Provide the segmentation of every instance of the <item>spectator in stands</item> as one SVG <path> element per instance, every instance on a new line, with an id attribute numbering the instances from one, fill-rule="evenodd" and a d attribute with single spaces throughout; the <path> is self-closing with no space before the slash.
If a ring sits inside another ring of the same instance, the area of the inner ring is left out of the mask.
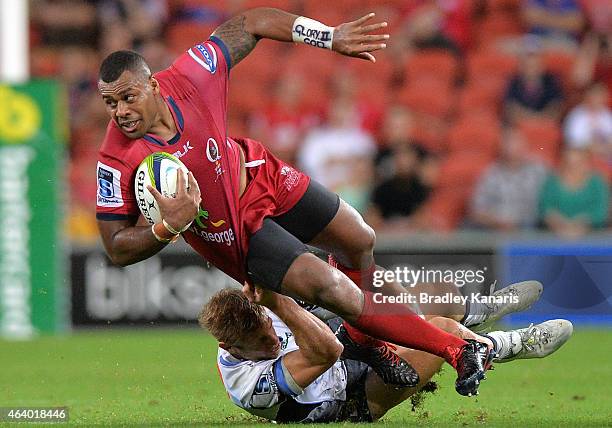
<path id="1" fill-rule="evenodd" d="M 546 170 L 543 164 L 529 158 L 527 143 L 523 135 L 517 129 L 509 128 L 504 131 L 500 157 L 480 178 L 476 186 L 472 199 L 469 217 L 469 223 L 485 228 L 505 232 L 534 227 L 537 222 L 537 207 L 539 192 L 546 176 Z"/>
<path id="2" fill-rule="evenodd" d="M 459 44 L 446 34 L 444 30 L 445 24 L 445 16 L 444 9 L 435 2 L 427 2 L 427 3 L 413 11 L 406 20 L 402 31 L 403 35 L 399 39 L 397 44 L 403 53 L 429 49 L 436 49 L 447 50 L 459 58 L 463 55 Z M 461 42 L 464 42 L 465 37 L 461 36 Z"/>
<path id="3" fill-rule="evenodd" d="M 404 106 L 397 104 L 388 107 L 385 113 L 378 140 L 378 152 L 376 158 L 377 177 L 382 180 L 390 178 L 394 173 L 394 148 L 398 146 L 409 144 L 419 146 L 419 150 L 425 150 L 420 143 L 414 141 L 412 136 L 414 125 L 414 121 L 411 111 Z"/>
<path id="4" fill-rule="evenodd" d="M 372 135 L 361 129 L 357 120 L 355 106 L 345 100 L 334 100 L 331 105 L 327 121 L 324 125 L 314 129 L 308 133 L 298 153 L 298 165 L 311 177 L 344 197 L 342 190 L 347 188 L 347 177 L 353 177 L 354 165 L 365 163 L 372 163 L 376 152 L 376 147 Z M 370 182 L 351 187 L 351 195 L 346 195 L 348 200 L 363 200 L 363 195 L 369 192 Z M 359 196 L 354 195 L 359 192 Z"/>
<path id="5" fill-rule="evenodd" d="M 589 148 L 599 156 L 607 160 L 612 160 L 612 112 L 608 106 L 608 99 L 609 95 L 606 86 L 602 83 L 597 82 L 586 91 L 583 102 L 570 111 L 564 123 L 564 136 L 569 147 L 576 148 Z"/>
<path id="6" fill-rule="evenodd" d="M 515 123 L 523 118 L 540 116 L 555 119 L 559 119 L 563 97 L 561 85 L 553 74 L 545 70 L 540 48 L 538 41 L 528 36 L 524 41 L 523 53 L 520 59 L 518 71 L 511 79 L 506 92 L 504 111 L 506 120 L 510 123 Z"/>
<path id="7" fill-rule="evenodd" d="M 321 115 L 303 106 L 304 78 L 301 74 L 294 73 L 283 75 L 274 87 L 272 96 L 268 103 L 262 110 L 254 112 L 250 125 L 250 135 L 263 142 L 273 151 L 276 156 L 289 163 L 294 164 L 300 145 L 304 139 L 307 130 L 314 128 L 321 123 Z"/>
<path id="8" fill-rule="evenodd" d="M 585 234 L 593 229 L 604 227 L 607 223 L 609 204 L 609 189 L 603 178 L 591 169 L 590 154 L 587 149 L 569 148 L 564 151 L 560 167 L 557 173 L 549 175 L 542 189 L 539 199 L 539 215 L 543 226 L 561 236 L 569 238 L 576 238 Z"/>
<path id="9" fill-rule="evenodd" d="M 430 174 L 433 163 L 429 163 L 427 153 L 418 146 L 406 142 L 401 144 L 394 144 L 392 151 L 392 157 L 393 175 L 374 189 L 372 196 L 371 205 L 366 215 L 366 219 L 371 226 L 378 230 L 389 229 L 395 231 L 408 230 L 412 228 L 411 216 L 422 206 L 429 196 L 431 192 Z"/>
<path id="10" fill-rule="evenodd" d="M 128 27 L 133 35 L 136 45 L 139 46 L 147 39 L 161 35 L 165 24 L 168 18 L 168 4 L 167 0 L 97 0 L 98 14 L 102 27 L 106 28 L 111 25 L 118 24 L 125 27 Z"/>
<path id="11" fill-rule="evenodd" d="M 574 51 L 577 47 L 578 37 L 584 25 L 584 17 L 578 1 L 574 0 L 527 0 L 523 9 L 523 17 L 524 23 L 528 29 L 529 33 L 539 36 L 544 44 L 545 49 L 569 50 Z"/>
<path id="12" fill-rule="evenodd" d="M 94 46 L 97 39 L 97 18 L 94 0 L 32 0 L 30 9 L 33 26 L 43 44 L 59 47 L 71 45 L 86 46 Z"/>
<path id="13" fill-rule="evenodd" d="M 608 94 L 612 93 L 612 33 L 608 34 L 599 34 L 595 32 L 589 32 L 584 37 L 580 48 L 577 54 L 576 59 L 572 73 L 572 82 L 576 88 L 582 89 L 587 88 L 597 81 L 603 82 L 608 87 Z M 612 20 L 612 3 L 609 3 L 610 10 L 610 20 Z M 612 109 L 612 97 L 609 97 L 608 106 Z M 611 22 L 609 28 L 612 28 Z"/>

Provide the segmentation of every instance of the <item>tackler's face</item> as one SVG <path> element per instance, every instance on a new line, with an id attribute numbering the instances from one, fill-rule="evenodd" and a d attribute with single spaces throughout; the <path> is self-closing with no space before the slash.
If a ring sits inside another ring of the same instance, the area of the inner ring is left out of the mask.
<path id="1" fill-rule="evenodd" d="M 264 326 L 252 332 L 247 333 L 231 346 L 225 347 L 229 352 L 244 359 L 255 361 L 261 360 L 276 359 L 280 353 L 281 347 L 281 343 L 272 325 L 272 321 L 269 317 L 267 322 Z"/>
<path id="2" fill-rule="evenodd" d="M 158 82 L 152 77 L 148 77 L 125 70 L 118 79 L 113 82 L 106 82 L 99 80 L 98 87 L 104 101 L 107 111 L 122 133 L 131 139 L 138 139 L 143 137 L 149 130 L 158 115 L 155 96 L 159 91 Z"/>

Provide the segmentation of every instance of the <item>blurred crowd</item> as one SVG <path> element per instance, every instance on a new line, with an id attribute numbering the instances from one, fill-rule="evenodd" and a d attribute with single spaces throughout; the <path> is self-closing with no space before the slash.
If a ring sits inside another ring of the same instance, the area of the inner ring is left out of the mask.
<path id="1" fill-rule="evenodd" d="M 263 41 L 244 62 L 231 71 L 229 119 L 231 135 L 246 135 L 264 142 L 278 156 L 293 163 L 348 201 L 379 231 L 398 232 L 429 231 L 439 232 L 470 228 L 508 232 L 541 228 L 565 237 L 579 237 L 595 229 L 610 228 L 610 185 L 612 178 L 612 1 L 604 0 L 341 0 L 332 3 L 318 0 L 31 0 L 32 75 L 56 78 L 65 83 L 68 92 L 70 113 L 69 171 L 70 199 L 68 226 L 72 239 L 95 240 L 96 153 L 109 121 L 96 89 L 97 67 L 105 55 L 120 48 L 141 51 L 155 72 L 164 68 L 193 43 L 207 38 L 214 28 L 236 12 L 252 7 L 272 5 L 334 26 L 374 10 L 377 20 L 388 20 L 392 39 L 374 64 L 303 46 Z"/>

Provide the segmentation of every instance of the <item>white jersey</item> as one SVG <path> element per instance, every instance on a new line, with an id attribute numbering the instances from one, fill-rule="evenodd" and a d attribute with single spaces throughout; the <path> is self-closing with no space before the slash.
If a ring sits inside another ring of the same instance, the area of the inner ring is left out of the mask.
<path id="1" fill-rule="evenodd" d="M 238 359 L 225 350 L 220 348 L 218 352 L 218 367 L 225 388 L 232 401 L 238 406 L 255 415 L 274 420 L 277 415 L 282 404 L 290 399 L 299 404 L 309 405 L 338 400 L 342 401 L 346 400 L 347 373 L 344 363 L 338 361 L 312 383 L 303 389 L 297 385 L 283 364 L 283 356 L 298 349 L 293 334 L 284 322 L 266 308 L 268 314 L 272 320 L 275 331 L 281 342 L 281 349 L 279 357 L 273 360 L 252 361 Z"/>

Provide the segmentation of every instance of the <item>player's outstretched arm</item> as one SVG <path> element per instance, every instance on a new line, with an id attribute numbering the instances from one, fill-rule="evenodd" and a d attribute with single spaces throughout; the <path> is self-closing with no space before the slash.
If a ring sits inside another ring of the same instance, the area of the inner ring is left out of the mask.
<path id="1" fill-rule="evenodd" d="M 296 343 L 300 348 L 283 356 L 282 363 L 289 372 L 294 381 L 302 388 L 306 387 L 332 366 L 338 359 L 343 351 L 343 347 L 329 328 L 324 323 L 297 304 L 294 300 L 288 297 L 262 288 L 245 285 L 242 290 L 250 300 L 267 307 L 279 317 L 289 328 L 294 335 Z"/>
<path id="2" fill-rule="evenodd" d="M 222 40 L 228 49 L 232 66 L 236 65 L 252 51 L 259 39 L 266 38 L 279 41 L 304 43 L 312 46 L 333 50 L 343 55 L 360 58 L 375 62 L 374 52 L 386 48 L 385 41 L 389 38 L 389 34 L 371 34 L 387 26 L 386 22 L 367 24 L 375 15 L 371 13 L 351 22 L 341 24 L 335 27 L 329 27 L 317 21 L 272 8 L 255 8 L 244 12 L 232 18 L 218 27 L 212 35 Z"/>

